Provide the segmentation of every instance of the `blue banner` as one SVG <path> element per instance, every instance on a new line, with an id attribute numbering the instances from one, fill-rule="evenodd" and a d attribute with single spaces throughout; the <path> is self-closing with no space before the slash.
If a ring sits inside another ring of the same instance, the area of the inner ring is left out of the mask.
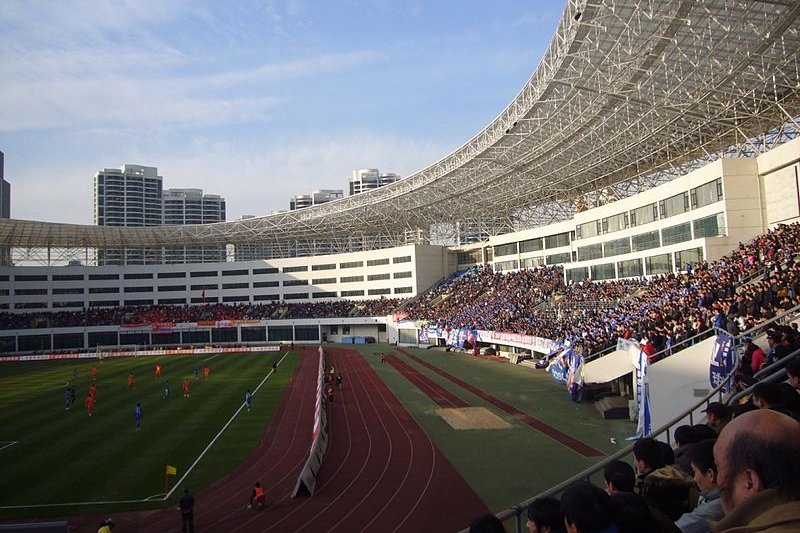
<path id="1" fill-rule="evenodd" d="M 734 360 L 733 339 L 729 335 L 723 334 L 718 334 L 714 343 L 710 360 L 709 374 L 710 384 L 712 388 L 716 389 L 733 370 L 735 362 Z M 729 392 L 730 388 L 730 382 L 729 384 L 722 388 L 722 392 Z"/>
<path id="2" fill-rule="evenodd" d="M 640 349 L 636 367 L 636 395 L 638 414 L 636 434 L 627 440 L 631 440 L 646 437 L 651 433 L 651 417 L 649 403 L 648 358 L 644 352 Z"/>

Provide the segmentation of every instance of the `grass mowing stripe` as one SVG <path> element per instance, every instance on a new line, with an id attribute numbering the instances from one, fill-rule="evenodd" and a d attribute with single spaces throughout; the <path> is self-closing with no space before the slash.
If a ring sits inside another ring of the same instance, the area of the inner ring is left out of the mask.
<path id="1" fill-rule="evenodd" d="M 90 420 L 82 406 L 66 413 L 63 408 L 63 379 L 76 365 L 58 363 L 47 365 L 24 363 L 20 366 L 0 366 L 0 399 L 13 407 L 0 411 L 0 437 L 3 441 L 20 440 L 7 435 L 28 428 L 34 435 L 23 453 L 11 453 L 16 446 L 0 451 L 0 469 L 5 474 L 0 489 L 0 500 L 5 504 L 41 502 L 107 501 L 111 499 L 130 500 L 133 493 L 145 498 L 164 490 L 164 456 L 176 450 L 182 456 L 191 451 L 200 453 L 208 440 L 242 403 L 245 388 L 254 389 L 271 369 L 272 354 L 246 355 L 224 355 L 213 360 L 210 381 L 192 381 L 191 398 L 183 398 L 180 383 L 183 376 L 191 376 L 200 359 L 191 357 L 107 360 L 98 366 L 98 411 Z M 262 388 L 253 413 L 245 424 L 231 424 L 232 439 L 220 439 L 228 442 L 220 457 L 210 457 L 210 468 L 194 475 L 196 479 L 210 481 L 225 472 L 218 467 L 239 463 L 255 444 L 269 419 L 296 362 L 290 357 L 281 366 L 280 379 L 269 380 Z M 161 400 L 161 384 L 152 375 L 153 364 L 165 358 L 163 363 L 173 389 L 172 397 L 166 401 Z M 146 399 L 145 428 L 137 433 L 134 428 L 133 407 L 137 401 L 134 395 Z M 127 375 L 133 369 L 137 374 L 137 391 L 127 391 Z M 79 367 L 79 380 L 88 386 L 90 363 Z M 43 382 L 49 384 L 33 394 L 24 384 Z M 192 457 L 174 461 L 181 471 L 192 461 Z M 35 425 L 26 422 L 24 418 L 36 418 Z M 27 390 L 20 402 L 18 390 Z"/>

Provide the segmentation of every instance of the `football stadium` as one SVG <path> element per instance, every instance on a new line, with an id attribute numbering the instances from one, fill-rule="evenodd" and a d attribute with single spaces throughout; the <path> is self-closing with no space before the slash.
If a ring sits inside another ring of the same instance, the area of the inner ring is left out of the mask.
<path id="1" fill-rule="evenodd" d="M 416 173 L 385 186 L 308 208 L 215 224 L 139 227 L 95 226 L 0 218 L 0 531 L 162 531 L 289 532 L 309 531 L 420 532 L 570 531 L 800 531 L 800 320 L 800 3 L 794 0 L 568 0 L 548 50 L 508 107 L 463 145 Z M 200 247 L 224 249 L 229 260 L 217 262 L 174 261 Z"/>

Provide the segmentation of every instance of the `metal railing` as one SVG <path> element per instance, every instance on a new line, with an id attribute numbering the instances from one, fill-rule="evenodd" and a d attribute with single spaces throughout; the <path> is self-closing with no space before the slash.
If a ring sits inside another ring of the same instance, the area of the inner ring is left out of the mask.
<path id="1" fill-rule="evenodd" d="M 590 481 L 594 477 L 602 473 L 606 465 L 613 461 L 632 455 L 633 443 L 587 469 L 536 495 L 496 514 L 503 523 L 514 519 L 516 533 L 523 533 L 525 527 L 527 506 L 536 499 L 560 494 L 568 487 L 577 481 Z M 695 412 L 713 401 L 724 401 L 725 391 L 732 389 L 731 383 L 736 373 L 735 369 L 713 390 L 701 400 L 649 434 L 648 436 L 656 438 L 663 437 L 668 444 L 672 445 L 672 433 L 675 426 L 685 424 L 688 417 L 688 425 L 695 425 Z M 738 347 L 745 336 L 754 336 L 765 331 L 773 324 L 786 322 L 800 313 L 800 304 L 777 316 L 742 333 L 734 339 L 732 349 L 738 360 Z M 780 360 L 773 363 L 754 375 L 764 381 L 778 381 L 785 375 L 785 366 L 793 358 L 800 355 L 800 348 Z M 674 351 L 674 348 L 686 343 L 693 343 L 701 337 L 707 337 L 716 331 L 723 331 L 716 328 L 710 328 L 672 347 L 660 352 Z M 734 402 L 750 392 L 752 386 L 730 397 L 726 403 Z M 469 533 L 468 527 L 458 533 Z"/>

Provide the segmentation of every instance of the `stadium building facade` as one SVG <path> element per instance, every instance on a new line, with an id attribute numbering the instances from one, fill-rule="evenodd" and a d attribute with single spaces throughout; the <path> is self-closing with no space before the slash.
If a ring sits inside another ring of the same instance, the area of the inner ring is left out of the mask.
<path id="1" fill-rule="evenodd" d="M 0 268 L 0 308 L 12 312 L 61 311 L 84 312 L 88 309 L 121 306 L 296 303 L 414 297 L 457 270 L 487 264 L 499 272 L 548 265 L 563 265 L 566 281 L 601 280 L 647 276 L 682 270 L 687 263 L 717 259 L 738 245 L 778 224 L 800 220 L 800 139 L 796 139 L 758 157 L 718 160 L 679 178 L 636 195 L 577 213 L 573 219 L 539 228 L 497 236 L 484 243 L 459 247 L 412 245 L 361 252 L 286 259 L 188 264 L 184 265 L 29 266 Z M 392 316 L 363 319 L 356 318 L 265 321 L 258 326 L 268 331 L 270 325 L 281 328 L 279 337 L 257 336 L 264 340 L 312 341 L 333 340 L 353 328 L 362 334 L 396 341 Z M 89 347 L 95 332 L 102 332 L 103 344 L 126 343 L 134 333 L 120 326 L 106 326 L 97 328 L 48 329 L 5 331 L 2 343 L 7 349 L 57 349 Z M 228 325 L 238 334 L 215 338 L 211 331 L 219 326 L 208 324 L 201 333 L 185 333 L 196 342 L 245 342 L 240 325 Z M 147 334 L 138 332 L 135 344 L 147 344 Z M 293 333 L 295 326 L 301 328 L 300 338 Z"/>

